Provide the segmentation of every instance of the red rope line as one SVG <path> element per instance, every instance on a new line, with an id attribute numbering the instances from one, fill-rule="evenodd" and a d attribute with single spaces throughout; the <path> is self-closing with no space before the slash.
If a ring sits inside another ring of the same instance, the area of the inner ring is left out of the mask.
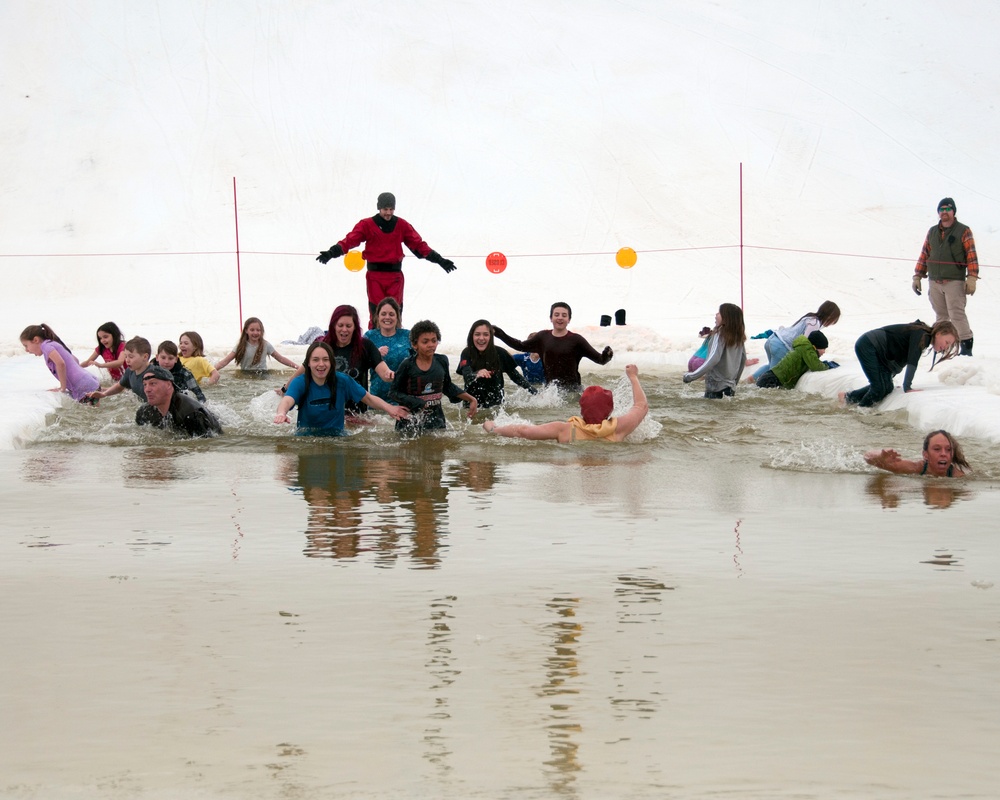
<path id="1" fill-rule="evenodd" d="M 0 258 L 105 258 L 128 257 L 211 256 L 255 255 L 270 256 L 314 256 L 314 252 L 274 251 L 241 250 L 136 252 L 70 253 L 0 253 Z M 805 249 L 746 244 L 741 247 L 755 250 L 850 258 L 856 258 L 917 263 L 915 258 L 869 254 Z M 557 258 L 591 256 L 614 256 L 618 251 L 583 251 L 578 252 L 528 253 L 504 254 L 508 259 L 527 258 Z M 656 248 L 636 250 L 636 254 L 674 253 L 741 248 L 740 244 L 669 248 Z M 476 259 L 485 259 L 487 255 L 473 254 L 456 254 L 451 258 Z M 994 268 L 1000 265 L 980 263 L 980 267 Z"/>

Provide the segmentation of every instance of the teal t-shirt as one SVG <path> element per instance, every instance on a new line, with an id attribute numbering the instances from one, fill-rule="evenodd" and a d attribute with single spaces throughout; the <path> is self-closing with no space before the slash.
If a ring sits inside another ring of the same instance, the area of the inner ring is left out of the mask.
<path id="1" fill-rule="evenodd" d="M 331 372 L 326 384 L 320 385 L 315 383 L 304 374 L 297 376 L 290 381 L 285 395 L 292 397 L 298 410 L 296 435 L 341 435 L 345 424 L 345 403 L 349 400 L 359 403 L 367 392 L 358 382 L 343 373 Z M 335 393 L 331 398 L 331 380 L 336 381 Z M 306 391 L 308 379 L 308 394 Z"/>

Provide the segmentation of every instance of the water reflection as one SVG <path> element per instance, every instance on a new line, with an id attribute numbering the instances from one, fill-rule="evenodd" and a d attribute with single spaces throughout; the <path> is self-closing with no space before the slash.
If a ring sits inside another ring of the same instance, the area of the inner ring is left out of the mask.
<path id="1" fill-rule="evenodd" d="M 141 487 L 151 484 L 158 485 L 180 480 L 186 477 L 178 463 L 181 451 L 175 448 L 163 447 L 138 447 L 125 450 L 122 457 L 121 466 L 124 485 L 128 487 Z"/>
<path id="2" fill-rule="evenodd" d="M 582 768 L 579 758 L 579 743 L 576 737 L 583 730 L 571 702 L 581 691 L 577 684 L 580 675 L 578 649 L 583 627 L 575 618 L 580 599 L 555 597 L 546 606 L 558 615 L 559 619 L 547 625 L 552 637 L 552 653 L 546 660 L 546 681 L 539 694 L 550 701 L 547 728 L 551 758 L 544 762 L 551 789 L 558 794 L 574 794 L 577 774 Z"/>
<path id="3" fill-rule="evenodd" d="M 451 753 L 444 725 L 451 719 L 449 689 L 460 673 L 456 666 L 452 646 L 453 635 L 448 621 L 454 618 L 453 612 L 457 597 L 446 596 L 432 600 L 430 611 L 430 628 L 427 641 L 428 657 L 425 665 L 431 677 L 430 691 L 433 698 L 433 707 L 428 716 L 429 722 L 424 732 L 425 753 L 424 758 L 444 772 L 449 772 L 451 767 L 447 760 Z"/>
<path id="4" fill-rule="evenodd" d="M 673 591 L 674 587 L 647 575 L 624 574 L 618 576 L 615 595 L 619 605 L 617 633 L 621 636 L 638 636 L 641 643 L 634 646 L 624 643 L 619 649 L 623 654 L 640 653 L 639 659 L 633 668 L 630 657 L 623 658 L 623 666 L 613 673 L 617 694 L 610 699 L 616 718 L 621 720 L 629 713 L 634 713 L 641 719 L 649 719 L 659 708 L 661 695 L 659 670 L 653 668 L 656 658 L 650 651 L 654 637 L 662 637 L 663 631 L 657 628 L 649 629 L 647 625 L 658 625 L 663 615 L 662 601 L 664 592 Z M 634 625 L 644 625 L 635 630 Z M 646 688 L 647 683 L 653 684 Z"/>
<path id="5" fill-rule="evenodd" d="M 308 506 L 305 556 L 351 560 L 370 554 L 377 566 L 392 567 L 406 551 L 414 568 L 437 568 L 440 562 L 449 488 L 442 482 L 442 462 L 437 459 L 425 459 L 419 450 L 394 450 L 384 455 L 368 450 L 362 453 L 334 441 L 325 447 L 305 449 L 287 458 L 282 470 L 285 483 L 300 491 Z"/>
<path id="6" fill-rule="evenodd" d="M 25 458 L 23 463 L 22 476 L 25 481 L 43 483 L 63 480 L 69 476 L 72 459 L 72 451 L 64 450 L 45 450 L 47 451 L 36 452 Z"/>
<path id="7" fill-rule="evenodd" d="M 944 480 L 903 478 L 882 474 L 871 477 L 866 486 L 866 493 L 879 501 L 884 509 L 897 509 L 906 497 L 915 497 L 919 488 L 926 506 L 936 509 L 948 509 L 956 500 L 971 499 L 974 494 L 967 488 L 954 482 L 944 482 Z"/>

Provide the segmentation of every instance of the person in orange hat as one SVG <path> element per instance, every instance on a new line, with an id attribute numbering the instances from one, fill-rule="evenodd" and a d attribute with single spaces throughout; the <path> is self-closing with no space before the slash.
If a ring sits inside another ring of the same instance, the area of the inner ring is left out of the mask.
<path id="1" fill-rule="evenodd" d="M 626 413 L 618 417 L 611 417 L 614 406 L 613 394 L 609 390 L 596 386 L 588 386 L 582 393 L 580 399 L 581 415 L 570 417 L 568 421 L 557 421 L 536 425 L 514 425 L 498 426 L 490 419 L 484 423 L 484 430 L 501 436 L 534 440 L 555 440 L 562 443 L 578 441 L 605 441 L 620 442 L 635 430 L 648 413 L 648 403 L 638 378 L 638 368 L 634 365 L 626 365 L 625 373 L 631 384 L 633 395 L 633 405 Z"/>

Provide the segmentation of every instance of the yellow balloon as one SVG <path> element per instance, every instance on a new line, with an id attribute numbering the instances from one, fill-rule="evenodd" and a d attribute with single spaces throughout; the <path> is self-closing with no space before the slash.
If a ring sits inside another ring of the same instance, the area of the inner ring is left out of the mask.
<path id="1" fill-rule="evenodd" d="M 344 257 L 344 266 L 349 270 L 353 272 L 357 272 L 363 269 L 365 265 L 365 263 L 360 251 L 349 251 Z"/>
<path id="2" fill-rule="evenodd" d="M 631 248 L 627 247 L 623 247 L 616 253 L 616 262 L 622 269 L 628 269 L 634 266 L 637 261 L 637 253 Z"/>

